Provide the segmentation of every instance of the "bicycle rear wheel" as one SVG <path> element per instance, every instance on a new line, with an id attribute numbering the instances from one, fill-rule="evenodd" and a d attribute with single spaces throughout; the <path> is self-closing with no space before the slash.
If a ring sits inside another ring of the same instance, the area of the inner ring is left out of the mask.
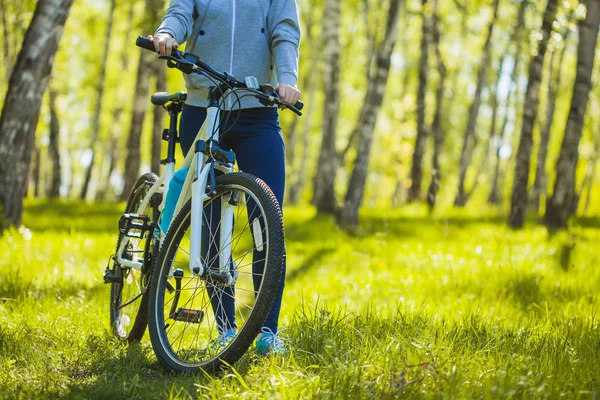
<path id="1" fill-rule="evenodd" d="M 231 285 L 218 282 L 206 273 L 201 277 L 194 276 L 189 270 L 191 200 L 187 202 L 171 225 L 164 241 L 151 278 L 149 302 L 149 329 L 151 342 L 158 359 L 166 368 L 180 372 L 217 371 L 224 363 L 233 364 L 242 356 L 256 337 L 270 310 L 279 287 L 284 258 L 284 234 L 281 210 L 273 193 L 263 181 L 249 174 L 239 172 L 219 176 L 216 181 L 217 195 L 204 202 L 201 258 L 205 268 L 217 269 L 223 252 L 219 245 L 220 230 L 223 226 L 221 218 L 221 208 L 232 204 L 234 212 L 232 235 L 227 239 L 231 245 L 231 256 L 227 262 L 229 271 L 235 282 Z M 225 340 L 224 332 L 237 330 L 236 335 Z"/>
<path id="2" fill-rule="evenodd" d="M 152 254 L 156 252 L 151 232 L 145 234 L 142 233 L 142 238 L 127 237 L 125 248 L 121 255 L 124 259 L 141 262 L 143 266 L 142 271 L 123 266 L 115 262 L 113 269 L 113 276 L 117 279 L 111 284 L 110 303 L 110 316 L 112 331 L 119 340 L 130 342 L 141 340 L 146 329 L 148 317 L 147 313 L 148 307 L 147 289 L 151 270 L 153 266 Z M 158 178 L 154 173 L 148 173 L 141 176 L 135 184 L 130 194 L 124 214 L 135 213 L 148 217 L 154 224 L 158 220 L 159 212 L 158 208 L 162 194 L 156 194 L 143 210 L 138 210 L 150 188 L 157 182 Z M 124 236 L 123 232 L 119 234 L 119 238 L 117 242 L 117 252 Z"/>

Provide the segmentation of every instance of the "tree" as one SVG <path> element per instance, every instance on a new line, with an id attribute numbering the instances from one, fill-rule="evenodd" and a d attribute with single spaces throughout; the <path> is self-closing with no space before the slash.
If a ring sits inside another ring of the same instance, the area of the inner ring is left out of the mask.
<path id="1" fill-rule="evenodd" d="M 527 197 L 533 137 L 533 127 L 537 116 L 539 103 L 539 92 L 545 55 L 557 11 L 557 0 L 549 0 L 544 14 L 537 53 L 530 63 L 529 72 L 529 78 L 525 97 L 523 113 L 523 120 L 517 155 L 511 199 L 511 207 L 508 221 L 510 226 L 514 228 L 521 228 L 524 224 L 527 205 Z"/>
<path id="2" fill-rule="evenodd" d="M 326 0 L 324 6 L 324 12 L 322 24 L 323 61 L 323 89 L 324 95 L 323 120 L 323 138 L 314 179 L 313 196 L 312 202 L 320 213 L 334 213 L 336 208 L 335 191 L 334 187 L 337 169 L 336 132 L 337 128 L 337 122 L 340 106 L 339 86 L 340 64 L 340 23 L 341 15 L 340 10 L 341 0 Z"/>
<path id="3" fill-rule="evenodd" d="M 102 110 L 102 103 L 105 85 L 106 70 L 107 62 L 115 8 L 116 0 L 111 0 L 109 11 L 109 13 L 104 35 L 105 41 L 103 51 L 100 60 L 101 60 L 100 73 L 98 74 L 97 89 L 98 95 L 96 101 L 95 111 L 91 127 L 92 131 L 92 138 L 89 146 L 92 151 L 92 155 L 90 163 L 86 171 L 84 182 L 80 197 L 82 200 L 86 199 L 89 188 L 89 185 L 96 156 L 96 152 L 93 148 L 96 146 L 100 136 L 100 121 Z"/>
<path id="4" fill-rule="evenodd" d="M 50 123 L 49 155 L 52 160 L 52 176 L 50 185 L 49 198 L 56 198 L 60 196 L 61 174 L 61 166 L 59 146 L 60 124 L 59 125 L 58 113 L 56 109 L 56 101 L 57 95 L 55 91 L 50 87 L 48 91 L 49 95 Z"/>
<path id="5" fill-rule="evenodd" d="M 534 181 L 532 193 L 531 204 L 536 212 L 539 210 L 540 196 L 546 193 L 547 189 L 546 164 L 549 142 L 555 115 L 556 99 L 561 85 L 562 77 L 562 66 L 568 43 L 570 28 L 570 16 L 566 24 L 566 30 L 563 36 L 562 47 L 556 68 L 556 77 L 554 77 L 553 70 L 555 66 L 556 50 L 552 51 L 550 61 L 548 83 L 548 92 L 546 110 L 546 118 L 545 123 L 541 132 L 538 150 Z"/>
<path id="6" fill-rule="evenodd" d="M 491 43 L 496 22 L 498 16 L 499 0 L 494 0 L 492 19 L 488 27 L 488 31 L 485 43 L 484 42 L 483 53 L 477 76 L 477 82 L 474 97 L 469 110 L 469 116 L 466 128 L 463 137 L 463 142 L 460 155 L 459 166 L 459 180 L 457 194 L 454 203 L 455 206 L 461 207 L 465 205 L 468 199 L 465 190 L 465 184 L 466 174 L 471 161 L 473 149 L 477 146 L 477 137 L 475 131 L 481 103 L 481 94 L 486 81 L 487 73 L 491 59 Z M 470 145 L 471 139 L 473 140 L 473 146 Z"/>
<path id="7" fill-rule="evenodd" d="M 427 134 L 427 127 L 425 121 L 425 99 L 427 91 L 427 84 L 429 73 L 428 65 L 429 51 L 429 44 L 432 40 L 430 37 L 432 33 L 432 18 L 427 15 L 428 11 L 428 0 L 422 0 L 421 4 L 422 14 L 422 28 L 421 43 L 420 47 L 421 51 L 419 65 L 419 76 L 417 96 L 417 131 L 410 174 L 411 178 L 411 184 L 408 196 L 408 201 L 414 201 L 420 198 L 421 185 L 422 179 L 422 160 L 425 149 Z"/>
<path id="8" fill-rule="evenodd" d="M 343 206 L 338 216 L 338 222 L 345 227 L 355 227 L 358 223 L 358 213 L 362 199 L 368 171 L 371 148 L 378 113 L 384 98 L 389 71 L 391 64 L 391 57 L 397 35 L 398 16 L 401 0 L 391 0 L 388 12 L 384 38 L 377 51 L 375 65 L 360 115 L 359 126 L 359 142 L 356 159 L 349 183 Z"/>
<path id="9" fill-rule="evenodd" d="M 23 45 L 18 57 L 15 68 L 11 76 L 0 120 L 0 203 L 8 223 L 18 226 L 21 222 L 23 201 L 26 191 L 27 177 L 31 160 L 31 154 L 34 147 L 35 131 L 39 116 L 42 99 L 53 65 L 54 58 L 73 0 L 39 0 L 32 20 L 27 31 Z"/>
<path id="10" fill-rule="evenodd" d="M 431 130 L 434 140 L 434 146 L 432 158 L 432 172 L 431 181 L 429 186 L 426 200 L 431 209 L 435 206 L 437 199 L 437 195 L 441 181 L 441 169 L 439 161 L 444 139 L 444 134 L 442 126 L 442 117 L 445 86 L 447 71 L 441 54 L 440 45 L 440 24 L 438 10 L 439 0 L 436 0 L 433 21 L 433 46 L 435 51 L 439 81 L 436 93 L 436 106 L 433 120 Z"/>
<path id="11" fill-rule="evenodd" d="M 579 41 L 577 53 L 577 70 L 569 115 L 565 129 L 565 133 L 556 167 L 557 174 L 552 197 L 547 201 L 546 210 L 546 224 L 550 229 L 566 227 L 569 218 L 575 213 L 578 201 L 575 192 L 575 173 L 579 157 L 578 148 L 582 133 L 587 105 L 591 88 L 591 78 L 593 70 L 595 51 L 600 21 L 600 0 L 584 0 L 583 3 L 587 8 L 586 18 L 579 25 Z"/>
<path id="12" fill-rule="evenodd" d="M 149 81 L 153 71 L 152 62 L 155 61 L 155 54 L 145 50 L 140 50 L 140 55 L 135 88 L 134 103 L 131 122 L 127 144 L 127 153 L 124 178 L 125 180 L 124 189 L 121 195 L 121 200 L 126 200 L 133 186 L 139 177 L 141 161 L 140 152 L 140 146 L 142 127 L 149 101 L 148 102 Z M 146 0 L 146 12 L 144 24 L 142 29 L 147 32 L 153 32 L 159 19 L 159 14 L 163 9 L 163 0 Z"/>
<path id="13" fill-rule="evenodd" d="M 528 4 L 528 0 L 521 0 L 518 12 L 517 23 L 513 30 L 509 45 L 516 42 L 516 49 L 514 55 L 514 61 L 511 73 L 510 80 L 511 85 L 507 94 L 504 109 L 503 122 L 498 136 L 499 140 L 496 145 L 494 175 L 492 181 L 490 194 L 487 200 L 489 204 L 500 204 L 502 197 L 500 190 L 500 179 L 501 171 L 500 166 L 501 162 L 500 155 L 503 143 L 505 139 L 509 119 L 509 115 L 517 84 L 517 77 L 519 72 L 522 55 L 522 39 L 525 26 L 525 12 Z M 504 53 L 508 53 L 509 49 L 508 50 Z"/>

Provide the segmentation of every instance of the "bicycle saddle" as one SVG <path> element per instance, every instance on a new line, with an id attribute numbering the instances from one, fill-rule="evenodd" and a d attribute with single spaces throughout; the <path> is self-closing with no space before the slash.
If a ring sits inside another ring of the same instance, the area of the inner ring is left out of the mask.
<path id="1" fill-rule="evenodd" d="M 186 100 L 187 96 L 187 92 L 179 92 L 170 94 L 166 92 L 158 92 L 151 95 L 151 100 L 152 104 L 157 105 L 163 105 L 168 102 L 171 101 L 182 103 Z"/>

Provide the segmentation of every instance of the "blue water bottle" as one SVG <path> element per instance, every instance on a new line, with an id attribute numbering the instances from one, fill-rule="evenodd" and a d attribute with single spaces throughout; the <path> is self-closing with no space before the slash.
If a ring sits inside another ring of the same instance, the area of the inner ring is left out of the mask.
<path id="1" fill-rule="evenodd" d="M 166 234 L 170 225 L 176 205 L 182 190 L 189 168 L 184 168 L 175 172 L 169 184 L 166 196 L 165 204 L 161 215 L 160 228 L 162 233 Z"/>

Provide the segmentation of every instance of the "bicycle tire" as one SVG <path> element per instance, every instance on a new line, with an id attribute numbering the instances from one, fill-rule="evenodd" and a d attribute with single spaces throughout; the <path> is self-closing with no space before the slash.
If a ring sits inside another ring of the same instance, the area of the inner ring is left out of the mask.
<path id="1" fill-rule="evenodd" d="M 240 172 L 221 175 L 215 180 L 218 196 L 227 191 L 242 190 L 234 188 L 242 188 L 253 194 L 255 202 L 261 207 L 267 226 L 265 236 L 268 240 L 265 254 L 262 280 L 255 298 L 255 305 L 237 334 L 225 348 L 208 360 L 192 363 L 180 359 L 169 342 L 167 326 L 164 319 L 165 305 L 164 305 L 166 286 L 172 266 L 174 258 L 180 243 L 190 225 L 191 217 L 191 199 L 188 200 L 171 224 L 158 256 L 155 260 L 154 272 L 151 278 L 149 293 L 149 333 L 153 349 L 160 364 L 168 370 L 185 373 L 195 373 L 202 370 L 211 373 L 217 372 L 225 365 L 231 365 L 240 359 L 251 345 L 258 334 L 274 302 L 282 273 L 285 252 L 283 220 L 281 211 L 275 196 L 269 187 L 261 180 L 252 175 Z M 235 290 L 237 298 L 240 292 L 236 286 Z M 203 203 L 206 208 L 210 200 Z M 253 279 L 255 274 L 253 269 L 251 274 Z M 255 259 L 251 264 L 254 269 Z M 199 341 L 196 336 L 196 346 Z"/>
<path id="2" fill-rule="evenodd" d="M 123 334 L 123 330 L 118 327 L 118 322 L 119 316 L 117 308 L 121 302 L 122 292 L 120 292 L 122 284 L 115 282 L 111 283 L 110 300 L 110 317 L 111 329 L 113 333 L 120 341 L 127 342 L 136 342 L 141 340 L 146 330 L 148 319 L 148 300 L 147 289 L 142 295 L 133 325 L 128 333 Z M 138 178 L 131 190 L 124 213 L 137 212 L 137 203 L 144 198 L 149 188 L 158 181 L 157 175 L 153 173 L 147 173 Z M 162 194 L 157 193 L 157 197 L 153 199 L 147 206 L 152 208 L 152 219 L 157 221 L 159 213 L 158 208 Z M 150 274 L 153 264 L 151 257 L 148 253 L 146 245 L 144 247 L 144 260 L 150 259 L 148 265 L 148 274 Z M 114 267 L 114 274 L 118 277 L 123 277 L 123 272 L 125 269 L 115 262 Z M 117 253 L 124 234 L 120 232 L 116 247 L 115 254 Z M 141 275 L 139 280 L 148 282 L 148 277 Z M 141 210 L 143 215 L 147 210 Z"/>

